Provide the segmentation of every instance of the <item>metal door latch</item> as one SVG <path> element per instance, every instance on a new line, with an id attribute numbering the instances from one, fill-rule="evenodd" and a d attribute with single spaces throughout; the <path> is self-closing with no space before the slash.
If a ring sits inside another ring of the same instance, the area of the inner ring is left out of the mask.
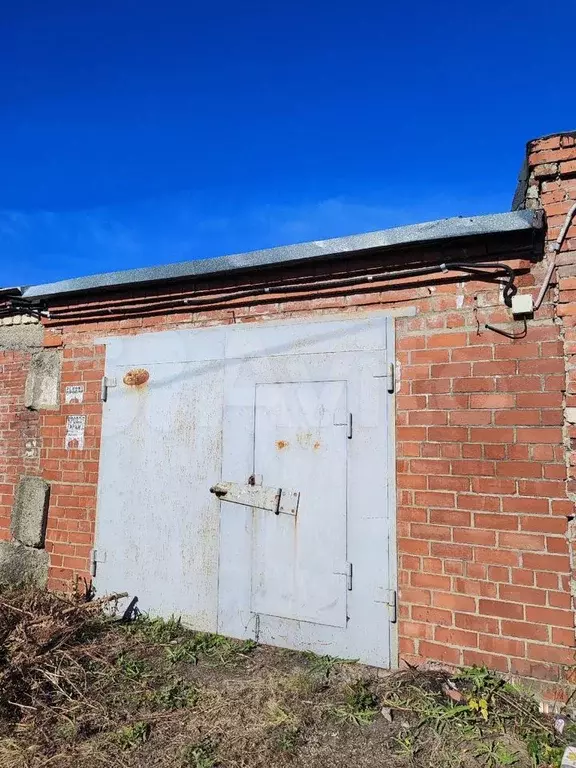
<path id="1" fill-rule="evenodd" d="M 277 515 L 282 514 L 297 515 L 300 492 L 289 489 L 275 488 L 252 484 L 245 484 L 230 482 L 220 482 L 210 488 L 210 492 L 223 501 L 229 502 L 271 511 Z"/>

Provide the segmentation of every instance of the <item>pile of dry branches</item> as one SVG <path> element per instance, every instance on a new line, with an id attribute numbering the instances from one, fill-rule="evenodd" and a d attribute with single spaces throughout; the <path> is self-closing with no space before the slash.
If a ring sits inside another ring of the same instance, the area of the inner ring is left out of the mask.
<path id="1" fill-rule="evenodd" d="M 10 722 L 20 719 L 25 712 L 31 714 L 43 705 L 48 705 L 54 694 L 66 694 L 70 689 L 75 690 L 77 675 L 83 671 L 90 646 L 85 641 L 104 627 L 103 607 L 116 600 L 120 595 L 113 595 L 89 602 L 78 596 L 65 597 L 34 589 L 19 589 L 1 592 L 0 597 L 0 719 Z"/>

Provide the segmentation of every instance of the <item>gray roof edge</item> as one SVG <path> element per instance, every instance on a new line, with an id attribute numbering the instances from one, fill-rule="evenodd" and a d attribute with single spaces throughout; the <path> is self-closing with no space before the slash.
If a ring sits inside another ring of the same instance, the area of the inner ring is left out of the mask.
<path id="1" fill-rule="evenodd" d="M 168 280 L 197 277 L 319 258 L 404 245 L 429 243 L 451 239 L 537 229 L 542 228 L 542 218 L 539 211 L 520 210 L 510 212 L 470 217 L 459 217 L 444 219 L 350 236 L 278 247 L 227 256 L 99 274 L 28 287 L 22 292 L 25 298 L 31 299 Z"/>

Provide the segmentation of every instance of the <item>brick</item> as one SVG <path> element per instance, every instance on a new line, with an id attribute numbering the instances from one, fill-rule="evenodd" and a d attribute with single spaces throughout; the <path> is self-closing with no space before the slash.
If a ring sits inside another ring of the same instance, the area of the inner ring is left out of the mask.
<path id="1" fill-rule="evenodd" d="M 451 508 L 455 506 L 455 498 L 453 493 L 431 492 L 415 492 L 415 503 L 420 506 L 425 506 L 445 508 Z"/>
<path id="2" fill-rule="evenodd" d="M 61 347 L 63 344 L 63 339 L 61 335 L 57 333 L 54 333 L 49 331 L 45 331 L 43 338 L 43 348 L 50 348 Z"/>
<path id="3" fill-rule="evenodd" d="M 451 581 L 450 577 L 433 574 L 421 573 L 413 572 L 411 575 L 411 585 L 414 587 L 418 587 L 426 589 L 445 591 L 449 591 L 451 586 Z"/>
<path id="4" fill-rule="evenodd" d="M 466 477 L 457 477 L 428 475 L 428 486 L 429 490 L 462 491 L 470 491 L 470 478 Z"/>
<path id="5" fill-rule="evenodd" d="M 515 395 L 509 394 L 472 394 L 470 397 L 470 408 L 497 409 L 512 408 L 515 404 Z"/>
<path id="6" fill-rule="evenodd" d="M 544 642 L 548 642 L 548 626 L 528 622 L 518 621 L 503 621 L 501 623 L 502 634 L 506 636 L 529 639 Z"/>
<path id="7" fill-rule="evenodd" d="M 518 515 L 506 514 L 497 514 L 499 515 L 475 513 L 474 518 L 474 525 L 476 528 L 514 531 L 518 530 L 519 524 L 519 519 Z"/>
<path id="8" fill-rule="evenodd" d="M 519 568 L 512 569 L 511 578 L 512 583 L 516 585 L 531 586 L 534 584 L 535 575 L 533 571 L 525 569 Z"/>
<path id="9" fill-rule="evenodd" d="M 500 547 L 524 551 L 528 550 L 541 551 L 545 550 L 545 541 L 544 536 L 533 534 L 516 533 L 500 532 L 498 536 L 498 543 Z"/>
<path id="10" fill-rule="evenodd" d="M 574 619 L 572 611 L 541 607 L 537 607 L 528 605 L 526 608 L 526 620 L 534 622 L 562 627 L 574 627 Z"/>
<path id="11" fill-rule="evenodd" d="M 466 428 L 456 427 L 429 427 L 427 437 L 429 441 L 436 442 L 444 441 L 445 442 L 462 442 L 468 439 L 468 431 Z"/>
<path id="12" fill-rule="evenodd" d="M 463 664 L 467 666 L 486 666 L 491 669 L 505 673 L 508 672 L 509 666 L 508 658 L 504 656 L 499 656 L 481 651 L 467 650 L 463 650 Z"/>
<path id="13" fill-rule="evenodd" d="M 428 590 L 414 588 L 403 586 L 399 592 L 399 599 L 403 604 L 407 604 L 427 606 L 431 606 L 431 592 Z"/>
<path id="14" fill-rule="evenodd" d="M 514 497 L 502 497 L 502 512 L 512 512 L 530 515 L 547 513 L 549 505 L 548 499 L 544 498 Z M 524 523 L 531 518 L 523 518 L 521 522 L 523 528 Z"/>
<path id="15" fill-rule="evenodd" d="M 522 657 L 526 656 L 526 642 L 521 640 L 490 636 L 480 635 L 479 640 L 479 649 L 488 652 L 506 656 Z"/>
<path id="16" fill-rule="evenodd" d="M 524 568 L 530 568 L 535 570 L 550 571 L 557 573 L 566 573 L 569 569 L 569 565 L 567 557 L 559 555 L 543 554 L 528 552 L 522 555 L 522 560 Z"/>
<path id="17" fill-rule="evenodd" d="M 518 619 L 520 620 L 524 618 L 524 609 L 523 605 L 509 602 L 485 599 L 480 599 L 478 605 L 478 611 L 481 615 L 496 616 L 508 619 Z"/>
<path id="18" fill-rule="evenodd" d="M 413 523 L 410 529 L 411 535 L 416 538 L 420 538 L 435 541 L 451 541 L 452 537 L 452 529 L 446 526 L 436 526 L 428 524 L 423 524 Z"/>
<path id="19" fill-rule="evenodd" d="M 449 413 L 449 420 L 451 425 L 470 425 L 474 426 L 491 424 L 492 416 L 490 411 L 477 410 L 475 411 L 453 411 Z"/>
<path id="20" fill-rule="evenodd" d="M 541 427 L 543 428 L 519 428 L 517 431 L 517 439 L 519 442 L 538 443 L 562 443 L 562 430 L 559 428 Z"/>
<path id="21" fill-rule="evenodd" d="M 423 411 L 408 412 L 408 423 L 411 425 L 433 425 L 431 424 L 440 425 L 447 424 L 448 418 L 447 412 L 423 410 Z"/>
<path id="22" fill-rule="evenodd" d="M 528 410 L 512 409 L 514 410 L 503 411 L 495 413 L 495 423 L 498 425 L 517 426 L 540 425 L 541 419 L 541 413 L 537 410 Z M 511 440 L 507 442 L 513 442 Z"/>
<path id="23" fill-rule="evenodd" d="M 464 612 L 476 612 L 476 600 L 472 597 L 459 594 L 445 593 L 438 592 L 432 595 L 433 605 L 437 607 L 453 611 Z"/>
<path id="24" fill-rule="evenodd" d="M 455 592 L 472 596 L 478 596 L 492 598 L 497 597 L 497 587 L 493 582 L 489 581 L 474 580 L 469 578 L 455 578 L 453 584 L 453 590 Z M 475 611 L 475 607 L 471 609 Z"/>
<path id="25" fill-rule="evenodd" d="M 489 346 L 478 346 L 472 347 L 454 348 L 451 353 L 451 358 L 453 362 L 466 361 L 491 361 L 493 358 L 493 347 Z"/>
<path id="26" fill-rule="evenodd" d="M 527 659 L 522 659 L 512 658 L 510 661 L 510 670 L 512 674 L 518 675 L 524 677 L 528 677 L 551 681 L 559 681 L 559 667 L 554 664 L 548 664 L 541 662 L 533 662 Z"/>
<path id="27" fill-rule="evenodd" d="M 528 587 L 505 584 L 499 584 L 499 596 L 501 600 L 510 601 L 515 601 L 519 603 L 535 605 L 545 605 L 547 596 L 545 591 Z"/>
<path id="28" fill-rule="evenodd" d="M 422 640 L 420 643 L 420 653 L 427 659 L 441 661 L 445 663 L 456 665 L 460 664 L 460 650 L 445 645 Z"/>
<path id="29" fill-rule="evenodd" d="M 452 461 L 452 472 L 456 475 L 462 475 L 468 477 L 475 475 L 490 476 L 494 475 L 495 469 L 493 462 L 468 460 L 464 460 L 460 461 Z"/>
<path id="30" fill-rule="evenodd" d="M 496 534 L 494 531 L 482 530 L 471 528 L 465 529 L 454 529 L 453 538 L 454 543 L 476 544 L 483 546 L 495 546 L 496 542 Z"/>
<path id="31" fill-rule="evenodd" d="M 456 500 L 456 507 L 461 510 L 478 510 L 494 512 L 500 508 L 500 499 L 494 496 L 470 494 L 458 494 Z"/>
<path id="32" fill-rule="evenodd" d="M 498 464 L 496 467 L 496 475 L 508 477 L 533 478 L 538 478 L 542 477 L 543 471 L 543 467 L 540 463 L 527 461 L 523 462 L 519 461 L 507 461 Z"/>
<path id="33" fill-rule="evenodd" d="M 567 629 L 552 627 L 552 642 L 555 644 L 572 648 L 576 645 L 576 637 L 574 629 Z"/>
<path id="34" fill-rule="evenodd" d="M 424 623 L 420 623 L 403 620 L 401 626 L 402 635 L 415 638 L 424 638 L 431 637 L 433 633 L 432 627 L 428 624 Z"/>
<path id="35" fill-rule="evenodd" d="M 453 622 L 452 619 L 452 614 L 450 611 L 417 605 L 413 605 L 411 608 L 411 616 L 413 620 L 422 622 L 427 624 L 438 625 L 451 626 Z"/>
<path id="36" fill-rule="evenodd" d="M 472 489 L 475 493 L 482 494 L 513 494 L 516 490 L 516 484 L 515 480 L 503 478 L 481 477 L 472 477 Z"/>
<path id="37" fill-rule="evenodd" d="M 495 565 L 517 567 L 519 564 L 520 556 L 518 552 L 507 550 L 500 550 L 493 548 L 476 546 L 474 549 L 474 557 L 477 562 L 481 562 L 487 565 Z"/>
<path id="38" fill-rule="evenodd" d="M 446 558 L 467 560 L 471 560 L 473 556 L 473 552 L 472 547 L 460 544 L 448 543 L 443 543 L 431 542 L 431 553 L 435 556 L 442 558 Z"/>
<path id="39" fill-rule="evenodd" d="M 486 428 L 470 428 L 470 439 L 472 442 L 491 443 L 510 443 L 514 441 L 514 429 L 504 429 L 493 427 Z"/>
<path id="40" fill-rule="evenodd" d="M 434 334 L 427 337 L 427 349 L 437 348 L 447 347 L 456 348 L 466 346 L 467 340 L 467 333 L 454 332 L 452 333 Z"/>
<path id="41" fill-rule="evenodd" d="M 528 645 L 528 655 L 531 660 L 537 660 L 559 664 L 569 666 L 573 666 L 575 662 L 575 654 L 573 648 L 555 648 L 548 645 L 541 645 L 530 643 Z"/>
<path id="42" fill-rule="evenodd" d="M 478 634 L 473 632 L 453 628 L 441 627 L 436 627 L 434 633 L 434 641 L 453 646 L 473 648 L 478 647 Z"/>

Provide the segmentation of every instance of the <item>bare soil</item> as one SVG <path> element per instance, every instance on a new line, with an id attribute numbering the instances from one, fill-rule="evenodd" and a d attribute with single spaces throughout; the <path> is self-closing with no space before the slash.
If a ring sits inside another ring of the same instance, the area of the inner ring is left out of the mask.
<path id="1" fill-rule="evenodd" d="M 266 647 L 186 630 L 177 622 L 142 619 L 126 624 L 104 616 L 105 602 L 83 602 L 29 589 L 0 593 L 0 768 L 92 768 L 100 766 L 167 768 L 276 768 L 304 766 L 314 768 L 409 768 L 413 766 L 443 768 L 513 765 L 523 768 L 559 765 L 564 746 L 571 737 L 570 724 L 560 737 L 551 718 L 540 714 L 535 701 L 485 670 L 464 670 L 459 677 L 443 671 L 415 670 L 387 673 L 346 661 Z"/>

